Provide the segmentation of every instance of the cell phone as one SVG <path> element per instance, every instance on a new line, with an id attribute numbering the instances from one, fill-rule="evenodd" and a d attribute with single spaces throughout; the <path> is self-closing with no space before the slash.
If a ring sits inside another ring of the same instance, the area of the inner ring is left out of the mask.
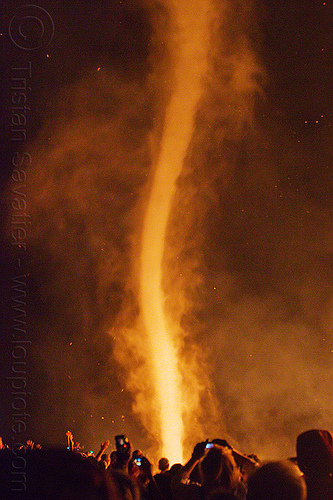
<path id="1" fill-rule="evenodd" d="M 128 438 L 124 435 L 117 435 L 116 437 L 115 435 L 116 449 L 117 453 L 119 456 L 126 457 L 130 454 L 130 443 Z"/>
<path id="2" fill-rule="evenodd" d="M 210 442 L 209 441 L 206 445 L 206 449 L 210 449 L 214 447 L 214 443 Z"/>
<path id="3" fill-rule="evenodd" d="M 115 435 L 115 440 L 117 448 L 119 446 L 124 446 L 125 442 L 125 435 L 117 435 L 116 437 Z"/>
<path id="4" fill-rule="evenodd" d="M 134 461 L 138 466 L 141 466 L 141 458 L 135 458 Z"/>

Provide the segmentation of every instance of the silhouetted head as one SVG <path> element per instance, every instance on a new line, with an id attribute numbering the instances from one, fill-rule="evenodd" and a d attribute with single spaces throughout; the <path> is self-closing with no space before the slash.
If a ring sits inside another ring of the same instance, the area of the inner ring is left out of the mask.
<path id="1" fill-rule="evenodd" d="M 297 457 L 298 465 L 302 472 L 308 476 L 315 475 L 328 475 L 333 473 L 333 439 L 331 433 L 325 430 L 312 429 L 300 434 L 297 439 Z"/>
<path id="2" fill-rule="evenodd" d="M 286 461 L 275 461 L 273 462 L 268 462 L 259 468 L 249 477 L 248 484 L 248 491 L 247 500 L 306 500 L 306 486 L 304 480 L 296 466 L 290 462 Z"/>
<path id="3" fill-rule="evenodd" d="M 178 473 L 183 466 L 181 463 L 176 463 L 172 465 L 170 469 L 170 475 L 173 476 Z"/>
<path id="4" fill-rule="evenodd" d="M 231 453 L 224 453 L 221 448 L 216 447 L 210 449 L 207 454 L 200 463 L 200 472 L 202 477 L 203 483 L 210 484 L 217 484 L 227 489 L 235 488 L 240 479 L 240 472 Z"/>
<path id="5" fill-rule="evenodd" d="M 169 469 L 169 460 L 166 458 L 161 458 L 158 463 L 159 470 L 162 472 L 164 472 Z"/>

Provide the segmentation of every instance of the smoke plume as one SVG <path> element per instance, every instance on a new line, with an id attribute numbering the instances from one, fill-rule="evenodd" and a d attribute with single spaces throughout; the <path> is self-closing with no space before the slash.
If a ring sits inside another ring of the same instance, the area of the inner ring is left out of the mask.
<path id="1" fill-rule="evenodd" d="M 184 157 L 175 186 L 167 222 L 161 273 L 166 315 L 177 354 L 183 401 L 184 450 L 186 457 L 197 440 L 225 436 L 242 451 L 266 457 L 283 457 L 294 454 L 297 434 L 311 427 L 329 427 L 332 420 L 332 212 L 331 98 L 332 78 L 326 68 L 332 66 L 330 24 L 332 7 L 297 1 L 288 6 L 271 1 L 217 0 L 209 6 L 209 35 L 201 48 L 208 51 L 205 73 L 201 80 Z M 151 348 L 142 319 L 140 296 L 140 252 L 147 208 L 163 146 L 163 139 L 179 74 L 176 62 L 181 50 L 175 7 L 170 3 L 139 0 L 134 2 L 102 2 L 92 13 L 90 4 L 84 4 L 79 18 L 74 4 L 62 2 L 51 8 L 57 29 L 54 44 L 49 47 L 48 67 L 40 65 L 36 78 L 41 90 L 33 94 L 32 118 L 34 138 L 28 146 L 32 161 L 27 171 L 27 208 L 32 221 L 25 257 L 29 265 L 29 322 L 32 338 L 31 379 L 39 382 L 32 392 L 33 416 L 30 426 L 34 441 L 55 442 L 69 429 L 89 448 L 118 433 L 127 433 L 135 445 L 157 459 L 161 443 L 158 405 L 154 404 L 154 383 L 146 361 Z M 10 185 L 6 194 L 10 204 Z"/>

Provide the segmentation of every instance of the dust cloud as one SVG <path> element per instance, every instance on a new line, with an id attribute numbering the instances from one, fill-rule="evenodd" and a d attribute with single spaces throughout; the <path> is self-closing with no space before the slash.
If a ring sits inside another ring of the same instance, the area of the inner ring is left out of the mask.
<path id="1" fill-rule="evenodd" d="M 209 64 L 195 116 L 194 130 L 177 183 L 166 234 L 162 280 L 166 307 L 177 343 L 182 377 L 190 407 L 198 408 L 194 422 L 191 411 L 184 413 L 186 455 L 198 439 L 226 436 L 239 450 L 265 457 L 293 456 L 297 434 L 310 427 L 330 427 L 332 408 L 332 186 L 330 89 L 333 82 L 325 70 L 331 56 L 320 50 L 332 43 L 326 25 L 330 17 L 312 4 L 310 17 L 304 2 L 296 2 L 285 11 L 274 2 L 223 0 L 213 3 L 217 16 L 211 26 Z M 156 459 L 160 441 L 146 365 L 147 340 L 138 320 L 140 316 L 138 260 L 145 210 L 160 150 L 167 107 L 175 87 L 172 8 L 167 4 L 140 1 L 105 4 L 92 15 L 86 5 L 76 26 L 76 39 L 70 43 L 59 35 L 53 63 L 56 68 L 64 57 L 64 78 L 47 96 L 41 94 L 40 124 L 30 148 L 32 167 L 27 171 L 28 207 L 32 222 L 27 254 L 31 268 L 29 287 L 34 373 L 40 389 L 34 391 L 34 439 L 54 441 L 70 427 L 79 441 L 95 447 L 103 440 L 123 431 L 139 447 Z M 69 7 L 63 6 L 62 26 L 69 26 L 73 17 Z M 312 22 L 317 27 L 311 37 Z"/>

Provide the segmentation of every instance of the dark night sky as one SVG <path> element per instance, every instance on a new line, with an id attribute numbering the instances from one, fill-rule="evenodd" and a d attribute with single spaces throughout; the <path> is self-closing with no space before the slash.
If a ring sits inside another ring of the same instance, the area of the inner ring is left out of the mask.
<path id="1" fill-rule="evenodd" d="M 223 426 L 242 451 L 271 453 L 274 446 L 282 454 L 291 453 L 297 434 L 310 427 L 328 427 L 332 419 L 333 293 L 332 116 L 333 3 L 313 0 L 286 2 L 272 1 L 242 2 L 214 1 L 218 13 L 228 7 L 211 46 L 210 77 L 196 116 L 195 129 L 175 198 L 167 244 L 165 289 L 171 310 L 176 299 L 172 288 L 181 288 L 191 306 L 177 319 L 188 333 L 187 341 L 206 353 Z M 47 444 L 60 444 L 68 427 L 89 448 L 122 431 L 133 437 L 138 447 L 148 448 L 153 440 L 130 409 L 131 396 L 125 387 L 126 372 L 112 354 L 116 348 L 120 316 L 127 326 L 137 314 L 136 284 L 129 282 L 137 228 L 142 222 L 142 198 L 152 166 L 150 140 L 158 142 L 173 80 L 169 9 L 150 1 L 96 2 L 42 2 L 36 11 L 46 29 L 42 35 L 35 18 L 25 22 L 26 40 L 19 36 L 20 1 L 2 7 L 2 74 L 4 94 L 2 119 L 2 248 L 1 252 L 3 312 L 1 343 L 2 377 L 1 433 L 11 441 L 12 398 L 7 377 L 12 368 L 13 278 L 25 274 L 27 348 L 28 420 L 26 437 Z M 13 220 L 7 205 L 13 200 L 12 158 L 20 159 L 23 152 L 31 153 L 32 163 L 27 169 L 27 209 L 32 218 L 26 250 L 16 248 L 9 233 Z M 237 108 L 247 109 L 248 98 L 232 87 L 233 65 L 243 38 L 249 43 L 245 69 L 255 57 L 257 64 L 250 77 L 259 91 L 253 92 L 251 119 L 238 119 Z M 13 78 L 30 63 L 32 68 L 26 93 L 26 141 L 13 141 L 11 129 Z M 273 435 L 272 446 L 260 446 Z"/>

